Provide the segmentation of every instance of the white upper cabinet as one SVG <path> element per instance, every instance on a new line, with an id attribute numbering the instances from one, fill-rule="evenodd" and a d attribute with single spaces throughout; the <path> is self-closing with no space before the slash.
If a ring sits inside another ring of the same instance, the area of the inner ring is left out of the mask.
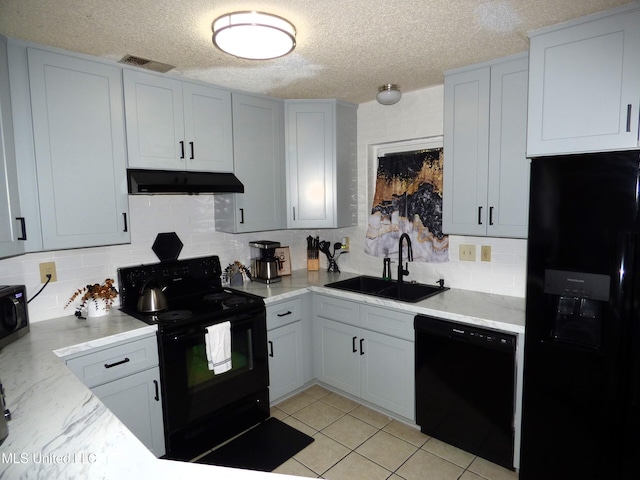
<path id="1" fill-rule="evenodd" d="M 526 238 L 528 217 L 529 162 L 525 155 L 527 110 L 527 54 L 520 54 L 484 63 L 445 72 L 443 233 L 464 235 Z"/>
<path id="2" fill-rule="evenodd" d="M 637 149 L 640 116 L 640 9 L 634 4 L 530 33 L 530 67 L 527 153 L 528 157 L 571 153 Z"/>
<path id="3" fill-rule="evenodd" d="M 284 113 L 284 101 L 279 99 L 234 93 L 232 98 L 233 108 L 233 138 L 235 174 L 244 186 L 244 194 L 219 194 L 215 196 L 215 222 L 217 231 L 236 233 L 286 229 L 285 215 L 285 204 Z"/>
<path id="4" fill-rule="evenodd" d="M 27 48 L 32 113 L 34 146 L 43 248 L 49 250 L 127 243 L 131 240 L 128 228 L 128 203 L 126 179 L 126 154 L 121 69 L 109 64 L 32 48 Z"/>
<path id="5" fill-rule="evenodd" d="M 357 168 L 356 164 L 357 106 L 331 100 L 287 100 L 285 116 L 285 136 L 287 148 L 286 158 L 287 164 L 287 224 L 289 228 L 336 228 L 357 225 Z"/>
<path id="6" fill-rule="evenodd" d="M 128 151 L 128 166 L 134 168 L 228 172 L 233 172 L 231 92 L 210 86 L 182 81 L 174 78 L 133 70 L 125 69 L 123 73 L 125 98 Z"/>
<path id="7" fill-rule="evenodd" d="M 0 258 L 17 255 L 24 252 L 24 240 L 23 230 L 24 220 L 20 215 L 19 197 L 16 164 L 16 157 L 14 145 L 13 123 L 12 119 L 7 52 L 6 42 L 0 36 Z"/>

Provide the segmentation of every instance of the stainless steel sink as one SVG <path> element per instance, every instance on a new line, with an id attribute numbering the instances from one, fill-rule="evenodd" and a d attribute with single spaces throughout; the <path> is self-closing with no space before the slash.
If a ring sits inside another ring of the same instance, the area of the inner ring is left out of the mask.
<path id="1" fill-rule="evenodd" d="M 367 276 L 359 276 L 353 278 L 331 283 L 325 285 L 325 287 L 348 291 L 401 301 L 415 303 L 448 290 L 448 287 L 444 287 L 415 283 L 404 282 L 400 284 L 396 281 L 384 280 L 380 278 Z"/>

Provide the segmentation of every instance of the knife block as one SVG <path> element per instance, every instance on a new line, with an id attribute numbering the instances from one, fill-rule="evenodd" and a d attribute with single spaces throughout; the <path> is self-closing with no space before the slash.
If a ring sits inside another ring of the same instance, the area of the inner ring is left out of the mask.
<path id="1" fill-rule="evenodd" d="M 308 256 L 307 261 L 307 270 L 310 271 L 318 271 L 319 269 L 319 258 L 309 258 Z"/>

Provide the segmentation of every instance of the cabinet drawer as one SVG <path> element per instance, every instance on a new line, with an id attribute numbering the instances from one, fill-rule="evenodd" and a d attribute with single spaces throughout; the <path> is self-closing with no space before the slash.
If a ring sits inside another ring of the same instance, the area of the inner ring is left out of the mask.
<path id="1" fill-rule="evenodd" d="M 156 336 L 152 336 L 117 345 L 79 357 L 67 361 L 67 367 L 83 381 L 90 388 L 115 380 L 158 365 L 158 354 Z"/>
<path id="2" fill-rule="evenodd" d="M 316 299 L 315 303 L 316 315 L 317 316 L 357 326 L 360 324 L 358 310 L 359 306 L 356 302 L 348 300 L 344 300 L 327 296 L 319 295 Z"/>
<path id="3" fill-rule="evenodd" d="M 270 330 L 302 319 L 302 300 L 299 298 L 288 300 L 272 305 L 267 305 L 266 309 L 267 315 L 267 329 Z"/>
<path id="4" fill-rule="evenodd" d="M 407 340 L 414 341 L 413 314 L 403 313 L 379 307 L 375 307 L 367 305 L 360 305 L 360 325 L 364 328 Z"/>

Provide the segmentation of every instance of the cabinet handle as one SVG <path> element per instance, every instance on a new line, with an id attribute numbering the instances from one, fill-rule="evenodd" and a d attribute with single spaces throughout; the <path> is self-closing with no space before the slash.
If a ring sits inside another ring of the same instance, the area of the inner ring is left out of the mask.
<path id="1" fill-rule="evenodd" d="M 489 208 L 489 225 L 493 225 L 493 211 L 494 207 L 492 206 L 490 207 Z"/>
<path id="2" fill-rule="evenodd" d="M 360 355 L 364 355 L 363 345 L 364 339 L 365 338 L 361 338 L 359 344 L 360 342 Z"/>
<path id="3" fill-rule="evenodd" d="M 482 225 L 482 206 L 479 206 L 478 209 L 478 225 Z"/>
<path id="4" fill-rule="evenodd" d="M 181 150 L 181 154 L 180 159 L 184 159 L 185 157 L 184 141 L 180 141 Z"/>
<path id="5" fill-rule="evenodd" d="M 191 153 L 190 159 L 193 160 L 195 158 L 194 155 L 194 142 L 189 142 Z"/>
<path id="6" fill-rule="evenodd" d="M 157 380 L 153 380 L 153 382 L 155 386 L 155 395 L 154 399 L 157 401 L 159 401 L 159 384 Z"/>
<path id="7" fill-rule="evenodd" d="M 242 208 L 238 209 L 240 210 L 241 219 L 240 220 L 240 224 L 244 224 L 244 209 Z"/>
<path id="8" fill-rule="evenodd" d="M 356 342 L 357 337 L 355 336 L 353 337 L 352 338 L 352 351 L 353 353 L 357 353 Z"/>
<path id="9" fill-rule="evenodd" d="M 124 227 L 123 232 L 128 232 L 128 226 L 127 217 L 127 213 L 125 212 L 123 212 Z"/>
<path id="10" fill-rule="evenodd" d="M 269 347 L 269 357 L 274 357 L 273 348 L 273 343 L 272 341 L 268 341 Z"/>
<path id="11" fill-rule="evenodd" d="M 292 314 L 292 312 L 291 311 L 287 311 L 287 312 L 279 314 L 277 314 L 278 317 L 282 317 L 287 316 Z"/>
<path id="12" fill-rule="evenodd" d="M 296 214 L 295 207 L 292 207 L 293 211 L 293 219 L 295 222 L 296 218 Z"/>
<path id="13" fill-rule="evenodd" d="M 116 366 L 130 362 L 130 358 L 126 357 L 122 360 L 111 364 L 104 364 L 104 367 L 108 369 Z"/>
<path id="14" fill-rule="evenodd" d="M 631 118 L 632 108 L 632 104 L 628 104 L 627 107 L 627 115 L 626 128 L 626 132 L 631 132 Z"/>
<path id="15" fill-rule="evenodd" d="M 16 217 L 16 221 L 17 220 L 20 222 L 21 226 L 21 236 L 18 237 L 17 240 L 24 241 L 28 240 L 27 239 L 26 227 L 25 218 L 23 217 Z"/>

